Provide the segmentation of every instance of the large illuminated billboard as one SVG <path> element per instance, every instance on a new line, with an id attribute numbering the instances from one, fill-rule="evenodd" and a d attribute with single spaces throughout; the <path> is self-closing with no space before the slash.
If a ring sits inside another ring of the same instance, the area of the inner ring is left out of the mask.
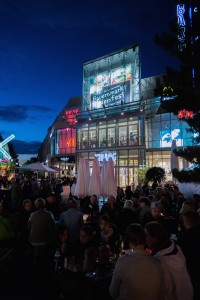
<path id="1" fill-rule="evenodd" d="M 99 109 L 116 105 L 127 104 L 140 99 L 140 64 L 139 47 L 138 46 L 125 49 L 117 52 L 87 63 L 83 65 L 83 110 L 92 109 Z"/>
<path id="2" fill-rule="evenodd" d="M 128 103 L 132 101 L 130 93 L 131 92 L 130 88 L 131 82 L 131 64 L 119 67 L 115 69 L 110 72 L 105 72 L 101 74 L 97 74 L 96 76 L 90 76 L 90 86 L 91 104 L 91 108 L 94 109 L 102 108 L 103 106 L 107 107 L 113 105 L 117 105 L 122 103 Z"/>

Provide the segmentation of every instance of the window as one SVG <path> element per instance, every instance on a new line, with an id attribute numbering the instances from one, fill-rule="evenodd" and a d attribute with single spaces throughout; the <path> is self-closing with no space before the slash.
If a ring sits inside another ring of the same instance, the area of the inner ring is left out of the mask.
<path id="1" fill-rule="evenodd" d="M 106 128 L 99 128 L 99 147 L 100 147 L 102 148 L 107 146 L 106 132 Z"/>
<path id="2" fill-rule="evenodd" d="M 126 146 L 127 144 L 127 126 L 120 126 L 119 129 L 119 146 Z"/>
<path id="3" fill-rule="evenodd" d="M 108 145 L 109 147 L 113 147 L 115 144 L 115 128 L 108 128 Z"/>

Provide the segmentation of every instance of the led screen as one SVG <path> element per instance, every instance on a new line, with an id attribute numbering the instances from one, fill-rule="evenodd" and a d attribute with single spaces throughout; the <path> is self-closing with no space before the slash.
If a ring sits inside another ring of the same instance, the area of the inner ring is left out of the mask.
<path id="1" fill-rule="evenodd" d="M 102 108 L 103 106 L 107 107 L 113 105 L 117 105 L 122 103 L 129 103 L 131 100 L 130 93 L 131 87 L 130 89 L 131 79 L 131 64 L 127 64 L 129 65 L 119 67 L 108 72 L 108 71 L 90 77 L 90 86 L 91 104 L 91 108 L 94 109 Z"/>
<path id="2" fill-rule="evenodd" d="M 172 145 L 172 140 L 176 140 L 176 145 L 178 146 L 182 146 L 183 144 L 183 140 L 181 138 L 181 130 L 179 129 L 175 129 L 171 130 L 164 130 L 160 132 L 160 146 L 161 148 L 166 147 L 171 147 Z"/>

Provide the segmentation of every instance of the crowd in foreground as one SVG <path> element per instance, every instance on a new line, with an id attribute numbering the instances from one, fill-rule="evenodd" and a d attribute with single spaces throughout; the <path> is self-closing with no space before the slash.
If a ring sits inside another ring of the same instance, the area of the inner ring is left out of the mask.
<path id="1" fill-rule="evenodd" d="M 176 185 L 155 186 L 151 187 L 139 184 L 134 192 L 129 185 L 126 189 L 118 187 L 116 198 L 111 194 L 101 207 L 97 196 L 93 195 L 80 199 L 71 195 L 69 182 L 64 181 L 62 184 L 59 180 L 46 184 L 46 190 L 42 189 L 42 184 L 33 190 L 35 179 L 31 180 L 26 176 L 23 181 L 19 183 L 19 196 L 10 199 L 10 207 L 2 201 L 0 205 L 0 248 L 21 247 L 30 251 L 35 264 L 45 264 L 48 269 L 55 269 L 55 252 L 57 256 L 56 267 L 59 271 L 68 270 L 73 272 L 94 273 L 98 265 L 108 264 L 111 259 L 115 261 L 114 269 L 109 287 L 109 292 L 111 299 L 131 300 L 136 299 L 196 300 L 200 298 L 200 195 L 194 195 L 192 200 L 186 200 Z M 9 222 L 10 213 L 17 215 L 17 223 L 14 228 Z M 13 180 L 10 186 L 10 191 L 17 180 Z"/>

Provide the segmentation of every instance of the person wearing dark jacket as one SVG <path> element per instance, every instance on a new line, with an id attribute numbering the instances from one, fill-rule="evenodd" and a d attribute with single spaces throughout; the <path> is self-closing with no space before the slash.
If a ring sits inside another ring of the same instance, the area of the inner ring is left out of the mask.
<path id="1" fill-rule="evenodd" d="M 178 243 L 181 248 L 186 259 L 186 263 L 188 271 L 190 275 L 194 289 L 194 300 L 200 299 L 200 254 L 199 256 L 200 250 L 200 219 L 199 214 L 195 211 L 190 211 L 183 213 L 182 217 L 183 219 L 183 224 L 186 230 L 178 239 Z"/>
<path id="2" fill-rule="evenodd" d="M 122 211 L 120 211 L 117 217 L 117 226 L 122 237 L 124 237 L 126 228 L 132 223 L 136 223 L 138 222 L 138 218 L 137 214 L 133 211 L 133 204 L 132 200 L 126 200 L 123 207 Z"/>
<path id="3" fill-rule="evenodd" d="M 103 204 L 102 209 L 101 207 L 100 215 L 108 215 L 110 218 L 112 223 L 116 225 L 117 215 L 120 209 L 116 202 L 116 200 L 114 196 L 110 195 L 108 198 L 107 202 Z"/>

